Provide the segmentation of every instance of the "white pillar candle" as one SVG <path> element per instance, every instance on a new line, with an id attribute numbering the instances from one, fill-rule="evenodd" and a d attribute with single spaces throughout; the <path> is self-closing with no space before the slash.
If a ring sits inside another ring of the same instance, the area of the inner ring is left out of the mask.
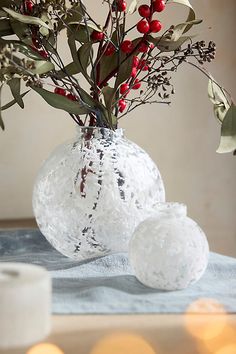
<path id="1" fill-rule="evenodd" d="M 17 347 L 23 347 L 44 339 L 50 333 L 51 301 L 51 281 L 49 273 L 46 269 L 38 266 L 20 263 L 0 263 L 0 349 L 5 349 Z"/>

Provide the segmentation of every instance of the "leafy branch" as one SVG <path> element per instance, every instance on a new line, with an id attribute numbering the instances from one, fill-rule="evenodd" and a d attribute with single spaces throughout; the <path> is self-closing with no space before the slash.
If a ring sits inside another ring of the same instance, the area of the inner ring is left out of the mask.
<path id="1" fill-rule="evenodd" d="M 235 136 L 235 107 L 229 94 L 211 76 L 204 67 L 205 62 L 211 62 L 215 56 L 215 44 L 211 41 L 207 44 L 203 41 L 193 41 L 194 37 L 187 32 L 201 23 L 196 14 L 189 0 L 151 0 L 149 5 L 140 5 L 139 0 L 132 0 L 128 8 L 125 0 L 101 0 L 101 4 L 106 12 L 105 22 L 101 25 L 88 12 L 83 0 L 56 0 L 2 0 L 0 6 L 0 86 L 2 91 L 5 85 L 9 86 L 13 97 L 12 101 L 2 107 L 1 111 L 16 104 L 24 108 L 23 98 L 28 91 L 21 87 L 26 87 L 38 94 L 52 107 L 66 111 L 78 125 L 89 125 L 116 129 L 119 120 L 138 107 L 145 104 L 171 104 L 170 98 L 175 92 L 172 82 L 172 76 L 180 66 L 186 63 L 199 70 L 210 80 L 208 89 L 209 97 L 213 104 L 215 114 L 222 127 L 222 141 L 218 152 L 234 151 L 236 147 Z M 163 30 L 163 25 L 156 18 L 156 12 L 165 11 L 174 6 L 180 6 L 188 9 L 188 15 L 183 21 Z M 71 62 L 65 63 L 62 58 L 61 51 L 58 45 L 58 38 L 62 31 L 67 31 L 68 49 L 71 55 Z M 138 11 L 140 15 L 140 20 L 136 25 L 128 26 L 127 16 L 131 16 Z M 0 116 L 0 127 L 4 129 L 3 120 Z M 82 77 L 87 81 L 85 85 Z"/>

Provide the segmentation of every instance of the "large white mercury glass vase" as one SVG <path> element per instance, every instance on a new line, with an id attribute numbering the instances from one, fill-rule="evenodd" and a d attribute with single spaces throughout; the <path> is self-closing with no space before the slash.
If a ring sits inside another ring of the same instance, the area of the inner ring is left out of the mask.
<path id="1" fill-rule="evenodd" d="M 40 169 L 34 188 L 33 197 L 33 206 L 36 219 L 41 232 L 54 247 L 63 254 L 80 261 L 105 255 L 111 253 L 128 251 L 128 243 L 136 226 L 147 217 L 148 212 L 156 202 L 165 200 L 164 186 L 158 168 L 145 151 L 129 140 L 124 137 L 122 129 L 113 130 L 102 128 L 83 127 L 79 129 L 76 138 L 72 141 L 63 144 L 55 149 Z"/>

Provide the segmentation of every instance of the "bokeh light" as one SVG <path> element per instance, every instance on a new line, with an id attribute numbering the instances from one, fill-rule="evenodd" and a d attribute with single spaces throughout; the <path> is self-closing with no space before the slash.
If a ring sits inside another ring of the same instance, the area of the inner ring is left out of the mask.
<path id="1" fill-rule="evenodd" d="M 228 324 L 227 324 L 221 334 L 216 337 L 209 340 L 199 342 L 199 344 L 202 348 L 201 353 L 205 353 L 214 354 L 218 353 L 219 349 L 220 351 L 221 349 L 227 347 L 229 343 L 231 347 L 236 347 L 236 329 L 234 324 L 234 328 Z M 236 350 L 230 352 L 230 354 L 236 354 Z"/>
<path id="2" fill-rule="evenodd" d="M 213 354 L 235 354 L 236 352 L 236 344 L 230 344 L 226 345 L 225 347 L 223 347 Z"/>
<path id="3" fill-rule="evenodd" d="M 203 341 L 207 341 L 217 337 L 223 332 L 227 324 L 227 315 L 225 311 L 224 306 L 218 302 L 214 299 L 207 299 L 200 299 L 190 305 L 185 315 L 185 325 L 187 330 L 190 334 L 198 339 Z"/>
<path id="4" fill-rule="evenodd" d="M 103 337 L 93 348 L 90 354 L 157 354 L 154 350 L 146 340 L 142 337 L 138 335 L 126 333 L 116 333 Z"/>
<path id="5" fill-rule="evenodd" d="M 60 348 L 53 344 L 47 343 L 42 343 L 34 346 L 29 349 L 26 354 L 64 354 L 64 353 Z"/>

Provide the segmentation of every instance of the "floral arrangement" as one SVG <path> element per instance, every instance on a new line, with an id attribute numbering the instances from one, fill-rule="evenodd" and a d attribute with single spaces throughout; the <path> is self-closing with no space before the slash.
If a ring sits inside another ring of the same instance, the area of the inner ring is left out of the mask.
<path id="1" fill-rule="evenodd" d="M 1 112 L 17 103 L 20 107 L 24 108 L 23 98 L 31 90 L 37 92 L 50 106 L 67 111 L 78 125 L 98 126 L 116 129 L 120 118 L 124 116 L 142 104 L 153 103 L 170 104 L 170 98 L 174 93 L 174 88 L 171 82 L 171 75 L 176 72 L 179 66 L 186 63 L 198 69 L 209 78 L 208 94 L 214 106 L 215 115 L 221 124 L 222 136 L 218 152 L 231 152 L 236 150 L 236 118 L 235 107 L 229 94 L 211 76 L 204 67 L 204 63 L 214 59 L 216 50 L 215 45 L 212 41 L 208 44 L 203 41 L 194 41 L 194 36 L 188 34 L 189 30 L 203 21 L 198 20 L 189 0 L 149 0 L 147 4 L 142 4 L 137 0 L 132 0 L 128 5 L 125 0 L 101 0 L 107 15 L 105 23 L 100 25 L 88 12 L 82 0 L 1 0 L 0 5 L 0 90 L 6 84 L 10 87 L 13 97 L 12 101 L 1 107 Z M 186 6 L 189 11 L 187 20 L 167 28 L 158 20 L 158 14 L 163 11 L 168 11 L 168 7 L 176 4 Z M 63 62 L 58 42 L 61 31 L 67 31 L 68 45 L 71 55 L 71 63 L 67 64 Z M 129 28 L 127 19 L 137 11 L 140 17 L 138 22 Z M 0 115 L 0 126 L 4 130 L 4 122 Z M 23 93 L 21 89 L 22 83 L 26 88 Z"/>

